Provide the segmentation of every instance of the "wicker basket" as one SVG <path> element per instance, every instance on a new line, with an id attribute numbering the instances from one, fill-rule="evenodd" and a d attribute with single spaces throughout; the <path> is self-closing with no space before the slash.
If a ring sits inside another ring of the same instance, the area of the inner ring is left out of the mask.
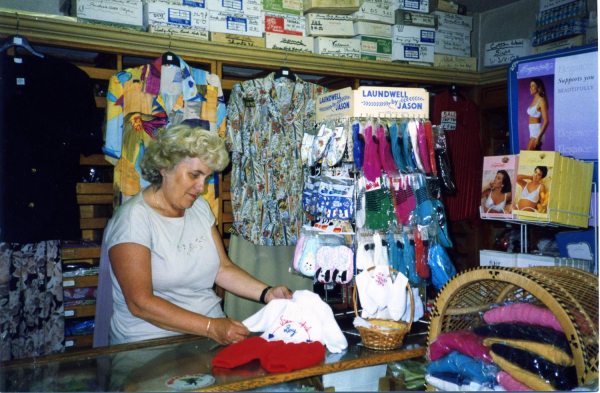
<path id="1" fill-rule="evenodd" d="M 398 330 L 381 330 L 372 328 L 356 327 L 360 334 L 363 345 L 369 349 L 382 350 L 391 350 L 400 347 L 405 336 L 410 330 L 412 325 L 412 321 L 414 314 L 414 303 L 413 294 L 409 284 L 407 282 L 407 287 L 411 302 L 411 310 L 409 324 L 402 321 L 396 321 L 389 319 L 367 319 L 367 321 L 374 325 L 379 326 L 397 329 Z M 357 294 L 357 286 L 354 284 L 353 294 L 355 315 L 359 316 L 357 306 L 358 301 Z M 398 271 L 390 268 L 393 273 L 398 274 Z M 373 266 L 367 270 L 370 271 L 375 268 Z"/>
<path id="2" fill-rule="evenodd" d="M 505 268 L 499 267 L 477 267 L 456 276 L 446 283 L 438 295 L 432 310 L 428 340 L 430 344 L 442 333 L 472 328 L 484 323 L 481 312 L 494 303 L 525 300 L 545 306 L 552 311 L 561 325 L 570 344 L 575 362 L 579 386 L 598 378 L 598 308 L 599 284 L 598 277 L 578 269 L 562 267 Z"/>

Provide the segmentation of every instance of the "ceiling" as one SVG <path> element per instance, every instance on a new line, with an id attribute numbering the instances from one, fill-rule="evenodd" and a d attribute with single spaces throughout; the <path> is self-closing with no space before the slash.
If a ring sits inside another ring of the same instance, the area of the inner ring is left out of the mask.
<path id="1" fill-rule="evenodd" d="M 456 3 L 466 6 L 468 14 L 475 13 L 480 13 L 484 12 L 518 2 L 520 0 L 457 0 Z"/>

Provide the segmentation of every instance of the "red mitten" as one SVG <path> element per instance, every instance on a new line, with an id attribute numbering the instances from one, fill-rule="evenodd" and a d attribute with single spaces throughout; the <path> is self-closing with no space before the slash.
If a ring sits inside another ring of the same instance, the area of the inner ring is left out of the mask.
<path id="1" fill-rule="evenodd" d="M 258 359 L 265 355 L 273 348 L 268 341 L 261 337 L 255 336 L 242 341 L 238 343 L 232 344 L 222 350 L 213 358 L 212 363 L 214 366 L 228 368 L 233 368 L 249 362 L 255 359 Z"/>
<path id="2" fill-rule="evenodd" d="M 321 342 L 284 343 L 283 341 L 276 341 L 277 345 L 275 349 L 265 356 L 261 357 L 261 365 L 268 371 L 272 373 L 281 373 L 301 369 L 315 365 L 325 358 L 325 348 Z"/>

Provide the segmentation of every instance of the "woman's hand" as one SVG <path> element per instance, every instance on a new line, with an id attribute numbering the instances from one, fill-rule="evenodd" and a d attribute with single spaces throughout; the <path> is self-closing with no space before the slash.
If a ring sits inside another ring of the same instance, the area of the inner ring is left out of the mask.
<path id="1" fill-rule="evenodd" d="M 242 341 L 247 338 L 250 332 L 241 322 L 230 318 L 212 318 L 208 329 L 207 336 L 222 345 L 228 345 Z"/>
<path id="2" fill-rule="evenodd" d="M 287 287 L 283 286 L 278 286 L 268 290 L 266 295 L 265 298 L 265 302 L 268 303 L 272 300 L 275 299 L 290 299 L 293 297 L 292 293 Z"/>

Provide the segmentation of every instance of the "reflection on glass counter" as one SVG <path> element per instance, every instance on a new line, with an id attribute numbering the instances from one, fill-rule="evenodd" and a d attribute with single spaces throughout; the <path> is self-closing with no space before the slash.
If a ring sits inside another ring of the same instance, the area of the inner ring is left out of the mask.
<path id="1" fill-rule="evenodd" d="M 162 391 L 195 390 L 225 391 L 250 389 L 344 370 L 360 368 L 405 359 L 425 356 L 426 338 L 424 334 L 408 335 L 400 349 L 389 351 L 373 351 L 362 346 L 356 332 L 345 332 L 350 346 L 343 352 L 338 354 L 327 352 L 324 361 L 313 367 L 282 374 L 271 374 L 265 371 L 257 360 L 232 369 L 212 367 L 212 358 L 224 347 L 211 340 L 190 336 L 182 336 L 139 343 L 105 347 L 78 353 L 54 355 L 26 361 L 3 362 L 0 369 L 0 392 L 25 391 L 52 391 L 56 392 L 75 391 Z"/>

